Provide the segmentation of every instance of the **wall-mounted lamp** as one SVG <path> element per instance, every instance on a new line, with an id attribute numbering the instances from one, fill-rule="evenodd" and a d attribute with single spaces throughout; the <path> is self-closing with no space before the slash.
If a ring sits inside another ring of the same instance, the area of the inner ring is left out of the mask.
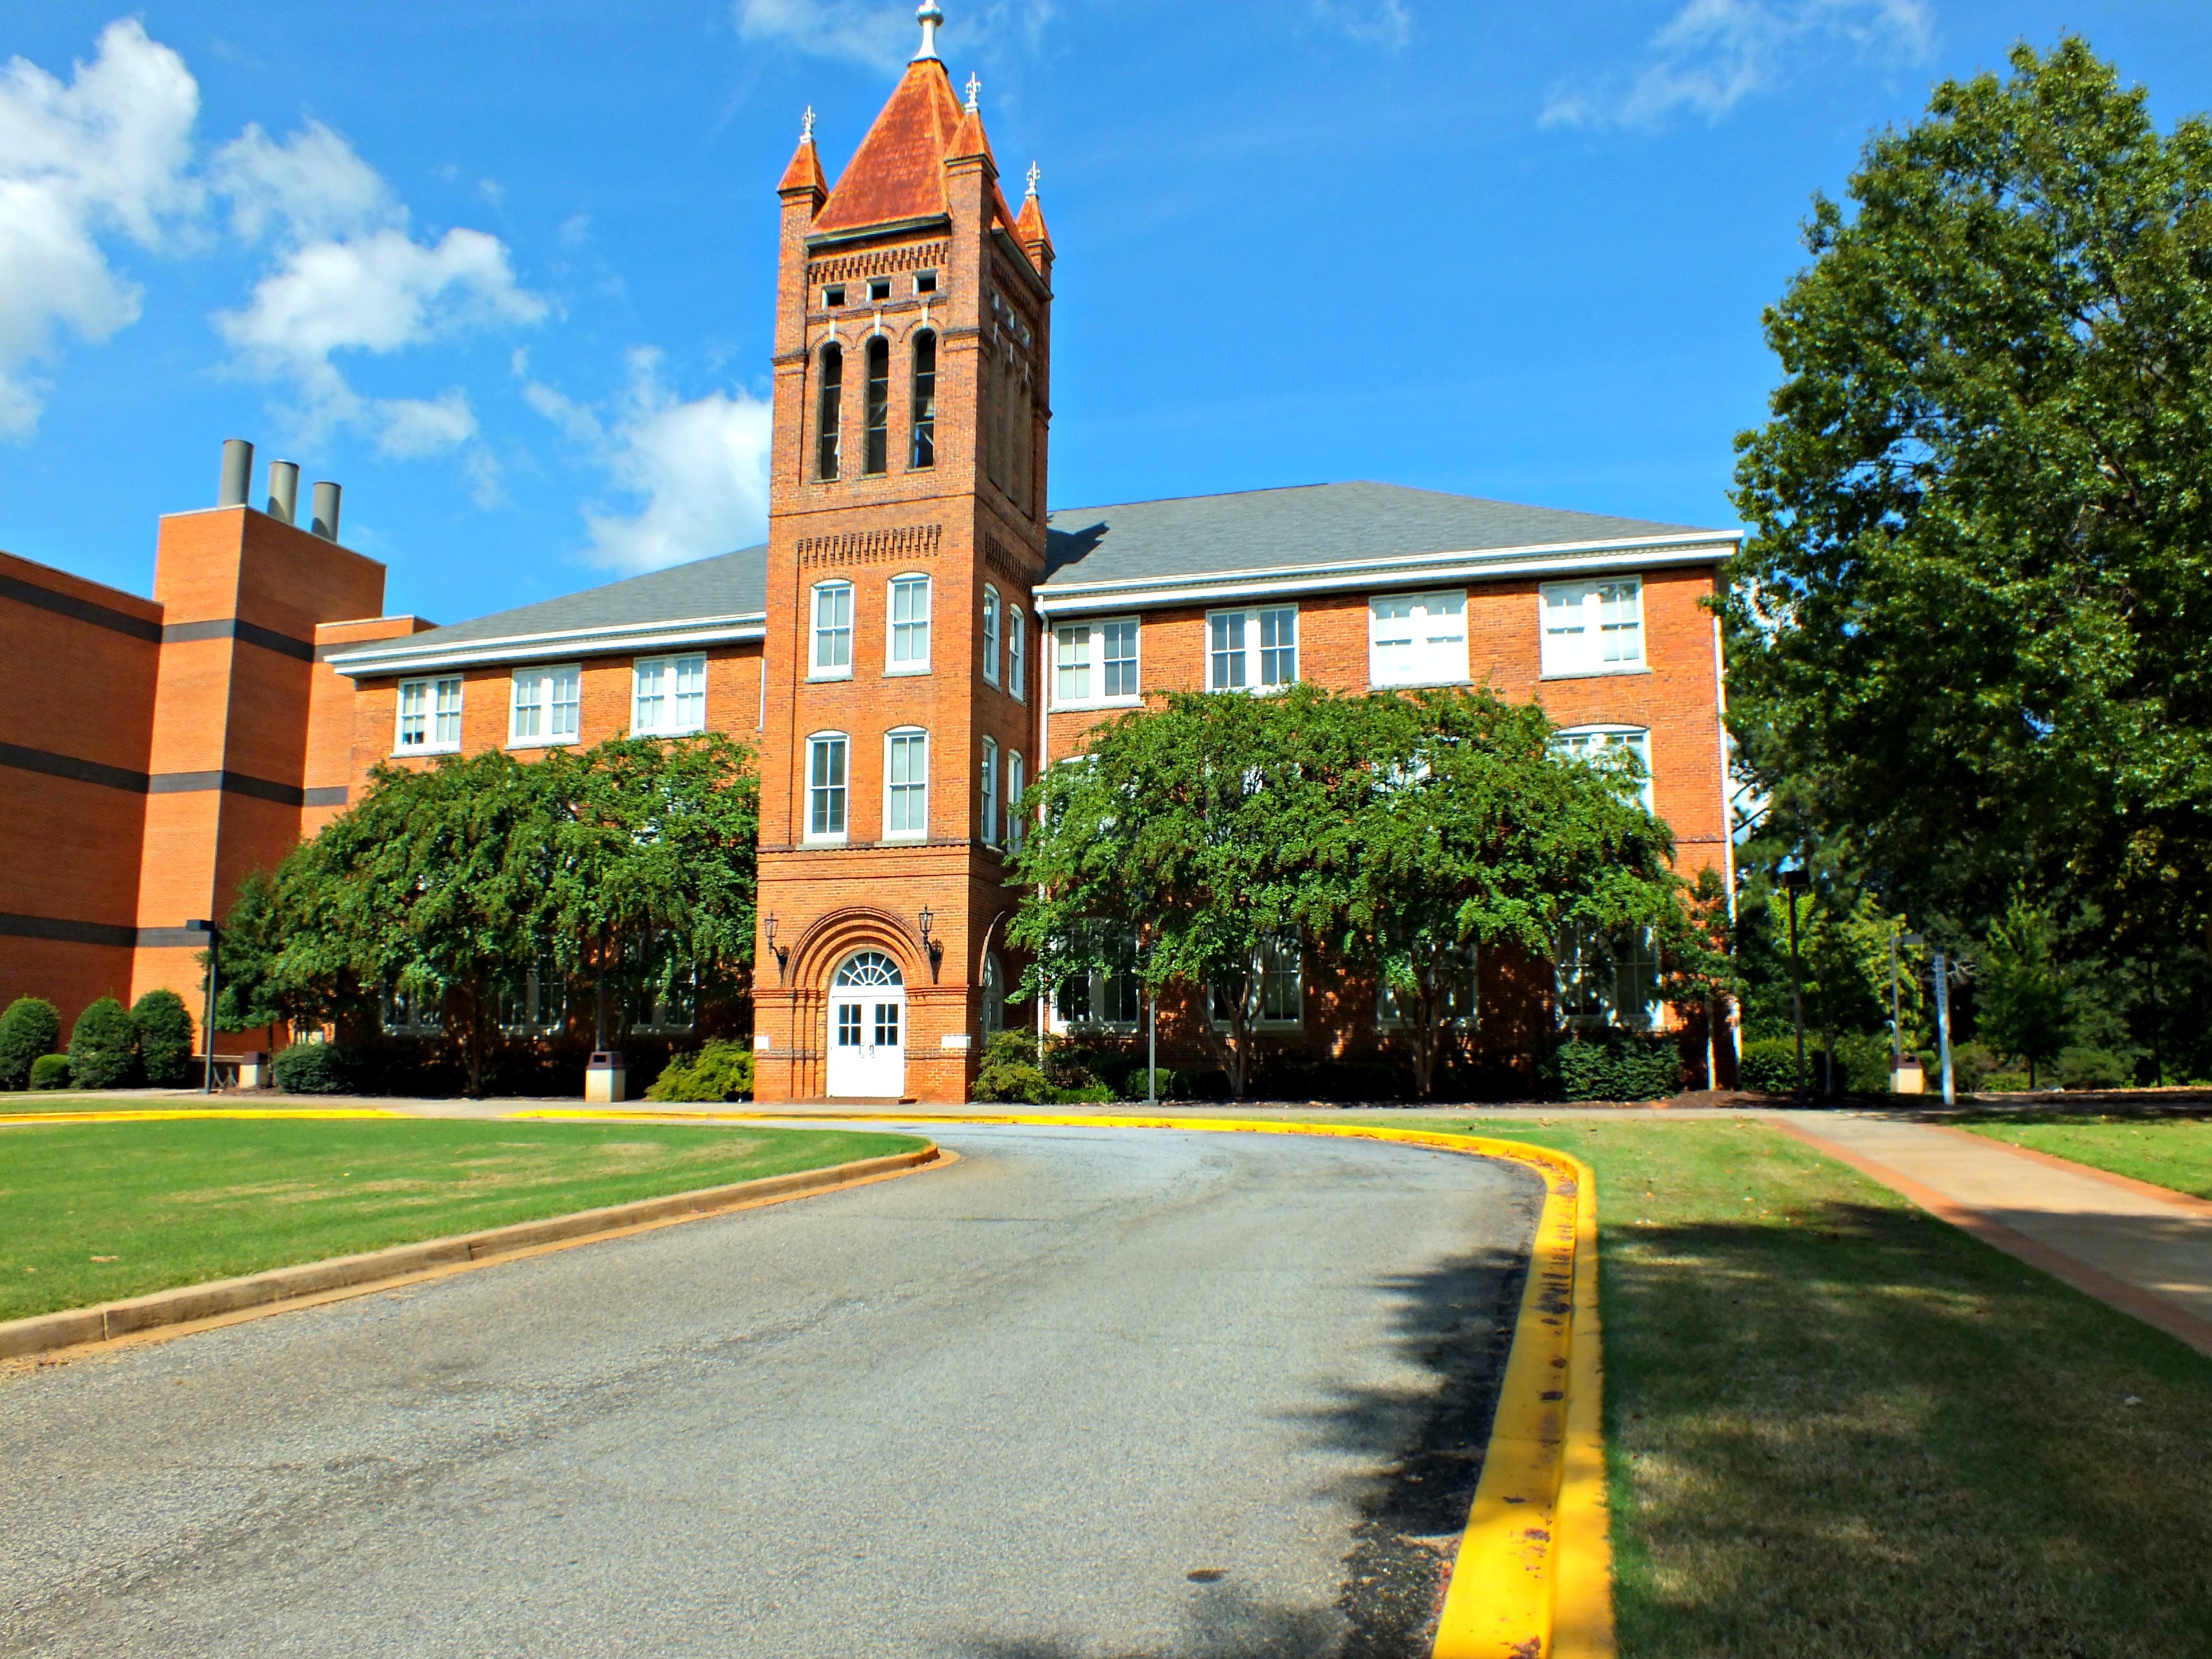
<path id="1" fill-rule="evenodd" d="M 918 917 L 921 936 L 929 961 L 933 984 L 937 982 L 944 949 L 942 943 L 933 938 L 934 917 L 933 912 L 925 905 Z"/>
<path id="2" fill-rule="evenodd" d="M 790 951 L 789 945 L 778 946 L 775 942 L 778 919 L 771 913 L 765 921 L 766 940 L 778 963 L 779 982 L 783 981 Z"/>

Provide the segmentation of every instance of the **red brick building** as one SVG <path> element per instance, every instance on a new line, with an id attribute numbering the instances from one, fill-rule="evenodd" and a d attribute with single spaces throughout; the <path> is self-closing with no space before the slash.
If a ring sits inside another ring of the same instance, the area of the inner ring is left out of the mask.
<path id="1" fill-rule="evenodd" d="M 1729 860 L 1718 631 L 1706 608 L 1735 533 L 1511 505 L 1368 483 L 1047 512 L 1054 250 L 1033 183 L 1018 211 L 1008 203 L 974 94 L 957 95 L 925 27 L 924 46 L 832 188 L 809 130 L 782 177 L 768 544 L 447 628 L 380 617 L 381 569 L 331 544 L 243 507 L 166 520 L 155 604 L 10 561 L 0 592 L 0 623 L 40 635 L 0 670 L 22 678 L 0 761 L 0 845 L 46 847 L 0 915 L 0 998 L 33 988 L 59 999 L 185 980 L 173 932 L 187 915 L 217 914 L 240 875 L 314 829 L 382 759 L 718 729 L 757 744 L 763 783 L 755 1032 L 761 1098 L 967 1096 L 983 1038 L 1005 1018 L 1007 822 L 1022 789 L 1103 718 L 1170 689 L 1259 691 L 1299 678 L 1340 689 L 1468 684 L 1543 703 L 1577 747 L 1626 743 L 1642 753 L 1686 871 Z M 1333 983 L 1293 945 L 1270 969 L 1265 1024 L 1283 1048 L 1341 1057 L 1376 1053 L 1389 1036 L 1370 988 Z M 1638 1019 L 1650 990 L 1633 959 L 1565 975 L 1559 1002 Z M 112 711 L 41 690 L 31 668 L 60 634 L 115 668 L 95 678 Z M 1071 990 L 1052 1020 L 1109 1035 L 1134 1030 L 1131 986 L 1112 976 Z M 1164 1060 L 1192 1048 L 1196 1007 L 1163 1012 Z M 689 1016 L 665 1012 L 647 1028 L 665 1036 Z M 85 827 L 58 843 L 52 813 Z"/>

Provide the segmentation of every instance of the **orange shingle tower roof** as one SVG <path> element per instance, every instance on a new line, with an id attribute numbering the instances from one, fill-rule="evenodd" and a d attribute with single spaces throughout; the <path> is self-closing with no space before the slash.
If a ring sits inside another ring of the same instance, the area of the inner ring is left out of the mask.
<path id="1" fill-rule="evenodd" d="M 853 229 L 942 215 L 948 210 L 941 166 L 962 124 L 963 110 L 941 61 L 932 58 L 914 60 L 845 169 L 812 227 L 818 233 Z"/>

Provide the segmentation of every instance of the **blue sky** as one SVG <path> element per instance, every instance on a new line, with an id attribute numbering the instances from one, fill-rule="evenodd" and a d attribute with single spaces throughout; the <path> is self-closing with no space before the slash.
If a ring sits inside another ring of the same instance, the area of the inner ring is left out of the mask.
<path id="1" fill-rule="evenodd" d="M 776 182 L 810 104 L 832 173 L 850 154 L 916 40 L 910 0 L 404 0 L 374 7 L 310 0 L 152 0 L 135 13 L 73 0 L 0 4 L 0 545 L 140 592 L 150 586 L 156 515 L 213 502 L 220 440 L 234 434 L 346 485 L 345 540 L 391 565 L 389 607 L 450 622 L 760 538 Z M 945 58 L 958 82 L 973 72 L 1011 194 L 1034 159 L 1058 249 L 1052 500 L 1063 506 L 1357 477 L 1698 525 L 1727 524 L 1733 434 L 1759 418 L 1774 374 L 1758 318 L 1803 258 L 1796 231 L 1813 190 L 1838 191 L 1869 130 L 1914 118 L 1936 79 L 2001 65 L 2009 45 L 2076 29 L 2149 91 L 2161 125 L 2212 106 L 2212 30 L 2195 1 L 1559 0 L 1540 8 L 1423 0 L 945 0 Z"/>

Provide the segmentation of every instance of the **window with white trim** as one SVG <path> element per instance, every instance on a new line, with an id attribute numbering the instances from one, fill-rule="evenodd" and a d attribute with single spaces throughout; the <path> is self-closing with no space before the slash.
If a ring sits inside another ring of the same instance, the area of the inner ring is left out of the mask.
<path id="1" fill-rule="evenodd" d="M 1007 647 L 1007 690 L 1017 701 L 1026 701 L 1026 629 L 1024 614 L 1018 605 L 1010 603 L 1006 608 Z"/>
<path id="2" fill-rule="evenodd" d="M 707 658 L 702 654 L 638 660 L 634 666 L 634 697 L 632 733 L 636 736 L 671 736 L 702 732 L 706 728 Z"/>
<path id="3" fill-rule="evenodd" d="M 1289 1028 L 1303 1024 L 1302 945 L 1294 935 L 1267 940 L 1255 954 L 1248 1023 L 1256 1027 Z M 1209 987 L 1209 1012 L 1213 1024 L 1223 1030 L 1230 1026 L 1229 1012 L 1237 991 L 1234 984 Z"/>
<path id="4" fill-rule="evenodd" d="M 889 586 L 890 639 L 887 673 L 927 673 L 930 664 L 930 580 L 927 575 L 913 574 L 894 578 Z"/>
<path id="5" fill-rule="evenodd" d="M 503 986 L 499 993 L 498 1024 L 501 1031 L 513 1036 L 544 1035 L 564 1029 L 568 1012 L 568 984 L 554 959 L 550 955 L 537 962 L 520 982 Z"/>
<path id="6" fill-rule="evenodd" d="M 1000 657 L 1001 607 L 1000 596 L 994 589 L 988 586 L 984 588 L 982 605 L 983 639 L 982 643 L 982 676 L 987 683 L 994 686 L 1000 684 Z"/>
<path id="7" fill-rule="evenodd" d="M 842 842 L 848 836 L 848 740 L 844 733 L 818 733 L 808 738 L 808 769 L 807 813 L 804 838 L 811 843 Z"/>
<path id="8" fill-rule="evenodd" d="M 514 671 L 510 747 L 574 742 L 579 738 L 580 711 L 580 665 L 521 669 Z"/>
<path id="9" fill-rule="evenodd" d="M 809 677 L 817 679 L 851 678 L 854 588 L 848 580 L 818 583 L 813 589 L 813 645 Z"/>
<path id="10" fill-rule="evenodd" d="M 1549 678 L 1638 671 L 1645 667 L 1641 578 L 1631 576 L 1596 581 L 1542 584 L 1540 600 L 1542 622 L 1541 672 Z"/>
<path id="11" fill-rule="evenodd" d="M 1447 1026 L 1471 1030 L 1477 1024 L 1478 958 L 1476 944 L 1472 939 L 1456 950 L 1443 969 Z M 1418 1005 L 1410 992 L 1403 998 L 1385 983 L 1378 988 L 1376 1022 L 1379 1030 L 1405 1030 L 1417 1012 Z"/>
<path id="12" fill-rule="evenodd" d="M 1370 683 L 1377 687 L 1449 684 L 1464 682 L 1468 677 L 1465 592 L 1452 592 L 1376 596 L 1370 602 Z"/>
<path id="13" fill-rule="evenodd" d="M 381 1029 L 389 1035 L 422 1037 L 440 1036 L 443 1031 L 442 1001 L 441 997 L 409 991 L 395 984 L 386 986 L 380 1010 Z"/>
<path id="14" fill-rule="evenodd" d="M 980 794 L 981 839 L 988 847 L 999 844 L 999 746 L 994 738 L 986 736 L 981 741 Z"/>
<path id="15" fill-rule="evenodd" d="M 1555 734 L 1554 744 L 1561 752 L 1604 766 L 1617 766 L 1620 755 L 1633 755 L 1640 772 L 1632 791 L 1647 811 L 1656 811 L 1650 763 L 1650 735 L 1647 728 L 1620 726 L 1592 725 L 1569 728 Z M 1631 782 L 1625 770 L 1620 775 L 1625 787 Z"/>
<path id="16" fill-rule="evenodd" d="M 461 720 L 463 702 L 463 680 L 458 677 L 404 681 L 399 684 L 395 753 L 403 754 L 458 752 L 461 746 Z"/>
<path id="17" fill-rule="evenodd" d="M 1024 787 L 1024 761 L 1020 750 L 1009 750 L 1006 757 L 1006 793 L 1008 846 L 1018 854 L 1023 846 L 1025 818 L 1021 805 Z"/>
<path id="18" fill-rule="evenodd" d="M 1571 1027 L 1617 1026 L 1632 1030 L 1652 1030 L 1660 1024 L 1659 966 L 1654 936 L 1646 929 L 1629 929 L 1608 934 L 1594 928 L 1571 924 L 1561 928 L 1554 960 L 1559 1010 L 1563 1023 Z"/>
<path id="19" fill-rule="evenodd" d="M 1143 1013 L 1143 988 L 1135 970 L 1137 944 L 1133 929 L 1102 924 L 1100 939 L 1103 968 L 1072 977 L 1060 987 L 1054 1003 L 1055 1025 L 1062 1030 L 1128 1031 L 1136 1030 Z"/>
<path id="20" fill-rule="evenodd" d="M 1288 606 L 1208 612 L 1205 622 L 1207 632 L 1207 690 L 1217 691 L 1243 690 L 1265 690 L 1287 686 L 1297 680 L 1297 607 Z"/>
<path id="21" fill-rule="evenodd" d="M 1062 625 L 1054 631 L 1054 707 L 1061 708 L 1139 702 L 1139 623 L 1136 617 Z"/>
<path id="22" fill-rule="evenodd" d="M 926 732 L 908 728 L 886 734 L 884 834 L 885 840 L 924 840 L 927 835 L 928 741 Z"/>
<path id="23" fill-rule="evenodd" d="M 697 977 L 696 967 L 684 963 L 677 968 L 665 988 L 655 984 L 637 990 L 631 1001 L 629 1027 L 633 1033 L 653 1035 L 683 1035 L 696 1028 L 697 1005 Z"/>

